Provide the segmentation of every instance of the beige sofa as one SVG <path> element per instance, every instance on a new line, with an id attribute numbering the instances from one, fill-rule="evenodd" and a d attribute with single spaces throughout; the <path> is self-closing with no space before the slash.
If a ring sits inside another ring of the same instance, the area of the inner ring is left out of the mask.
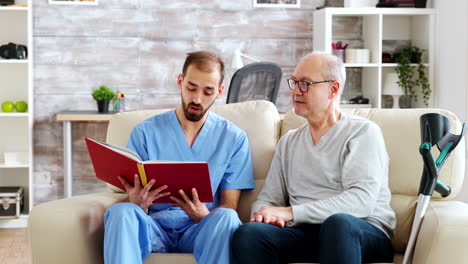
<path id="1" fill-rule="evenodd" d="M 55 264 L 64 263 L 73 264 L 84 263 L 88 264 L 103 263 L 103 214 L 109 206 L 127 198 L 124 193 L 106 192 L 53 201 L 34 206 L 29 217 L 30 236 L 33 264 Z M 452 113 L 438 109 L 418 109 L 404 110 L 382 109 L 355 109 L 346 111 L 365 117 L 377 123 L 382 129 L 390 159 L 389 184 L 393 195 L 391 205 L 396 212 L 398 221 L 394 246 L 396 251 L 395 263 L 400 263 L 409 235 L 417 198 L 418 187 L 423 165 L 418 150 L 420 143 L 419 116 L 427 112 L 438 112 L 448 117 L 452 126 L 452 132 L 460 132 L 461 124 Z M 419 264 L 436 263 L 468 263 L 468 205 L 457 201 L 450 201 L 460 189 L 464 175 L 465 145 L 462 141 L 442 168 L 440 179 L 453 188 L 453 193 L 446 199 L 441 199 L 435 195 L 429 206 L 417 243 L 413 263 Z M 302 124 L 306 121 L 290 111 L 281 119 L 274 105 L 265 101 L 255 101 L 215 106 L 213 111 L 230 120 L 246 131 L 251 145 L 255 177 L 256 189 L 242 193 L 239 209 L 239 215 L 244 222 L 249 218 L 250 205 L 260 191 L 271 162 L 278 139 L 286 132 Z M 108 142 L 124 146 L 133 126 L 145 119 L 164 110 L 119 113 L 110 120 L 107 138 Z M 154 253 L 144 263 L 196 263 L 191 254 L 160 254 Z"/>

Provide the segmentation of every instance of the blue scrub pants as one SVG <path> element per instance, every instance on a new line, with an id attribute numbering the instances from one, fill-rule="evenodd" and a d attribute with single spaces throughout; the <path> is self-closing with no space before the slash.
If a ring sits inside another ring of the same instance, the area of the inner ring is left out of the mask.
<path id="1" fill-rule="evenodd" d="M 391 241 L 383 231 L 361 219 L 345 214 L 335 214 L 326 219 L 322 224 L 305 224 L 292 227 L 281 228 L 269 224 L 259 223 L 248 223 L 240 227 L 234 234 L 232 244 L 233 263 L 240 264 L 254 263 L 259 264 L 269 264 L 299 262 L 319 262 L 323 264 L 358 264 L 370 262 L 393 262 L 393 250 Z"/>
<path id="2" fill-rule="evenodd" d="M 151 252 L 165 253 L 169 252 L 188 253 L 193 253 L 198 263 L 229 263 L 231 255 L 230 243 L 234 232 L 241 224 L 236 211 L 232 209 L 222 208 L 216 209 L 198 223 L 191 223 L 182 232 L 171 230 L 164 230 L 152 217 L 148 215 L 138 206 L 132 203 L 118 203 L 109 208 L 105 214 L 104 221 L 105 225 L 104 244 L 104 262 L 111 264 L 126 264 L 130 263 L 135 264 L 142 263 L 145 258 L 149 256 Z"/>

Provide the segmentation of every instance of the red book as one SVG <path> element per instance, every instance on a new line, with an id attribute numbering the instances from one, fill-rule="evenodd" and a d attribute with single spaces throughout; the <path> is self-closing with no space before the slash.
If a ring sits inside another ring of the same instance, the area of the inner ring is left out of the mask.
<path id="1" fill-rule="evenodd" d="M 213 198 L 210 179 L 209 171 L 207 162 L 188 162 L 166 161 L 144 161 L 134 152 L 128 149 L 118 146 L 94 140 L 89 138 L 85 138 L 88 150 L 96 175 L 96 177 L 125 191 L 125 189 L 118 179 L 119 175 L 127 180 L 127 182 L 133 186 L 134 182 L 134 175 L 139 174 L 142 185 L 145 186 L 150 180 L 155 179 L 155 183 L 151 189 L 164 185 L 169 187 L 162 192 L 170 192 L 172 196 L 181 198 L 178 192 L 181 188 L 191 199 L 192 194 L 191 189 L 196 188 L 199 198 L 201 202 L 213 202 Z M 155 200 L 153 203 L 170 203 L 174 201 L 168 195 Z"/>

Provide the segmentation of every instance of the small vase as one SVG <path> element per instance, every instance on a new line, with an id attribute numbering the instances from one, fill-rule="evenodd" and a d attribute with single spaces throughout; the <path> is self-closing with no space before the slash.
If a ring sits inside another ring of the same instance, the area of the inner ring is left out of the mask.
<path id="1" fill-rule="evenodd" d="M 110 101 L 97 101 L 98 111 L 98 112 L 102 113 L 106 113 L 110 111 L 108 110 Z"/>

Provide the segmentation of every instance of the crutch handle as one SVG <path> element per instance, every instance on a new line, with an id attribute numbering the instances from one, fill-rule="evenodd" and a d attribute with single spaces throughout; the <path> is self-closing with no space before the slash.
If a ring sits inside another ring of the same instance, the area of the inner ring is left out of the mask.
<path id="1" fill-rule="evenodd" d="M 432 180 L 437 180 L 438 175 L 438 171 L 433 157 L 431 151 L 431 147 L 430 143 L 424 143 L 420 146 L 419 150 L 424 162 L 424 165 L 426 169 L 429 174 L 429 179 Z"/>
<path id="2" fill-rule="evenodd" d="M 423 175 L 420 187 L 419 193 L 431 196 L 437 183 L 438 171 L 431 152 L 431 144 L 427 142 L 420 145 L 419 150 L 424 162 L 425 172 L 426 175 Z"/>
<path id="3" fill-rule="evenodd" d="M 435 191 L 441 194 L 442 197 L 446 197 L 450 195 L 451 193 L 451 187 L 446 185 L 443 183 L 439 181 L 437 181 L 437 183 L 435 187 Z"/>

